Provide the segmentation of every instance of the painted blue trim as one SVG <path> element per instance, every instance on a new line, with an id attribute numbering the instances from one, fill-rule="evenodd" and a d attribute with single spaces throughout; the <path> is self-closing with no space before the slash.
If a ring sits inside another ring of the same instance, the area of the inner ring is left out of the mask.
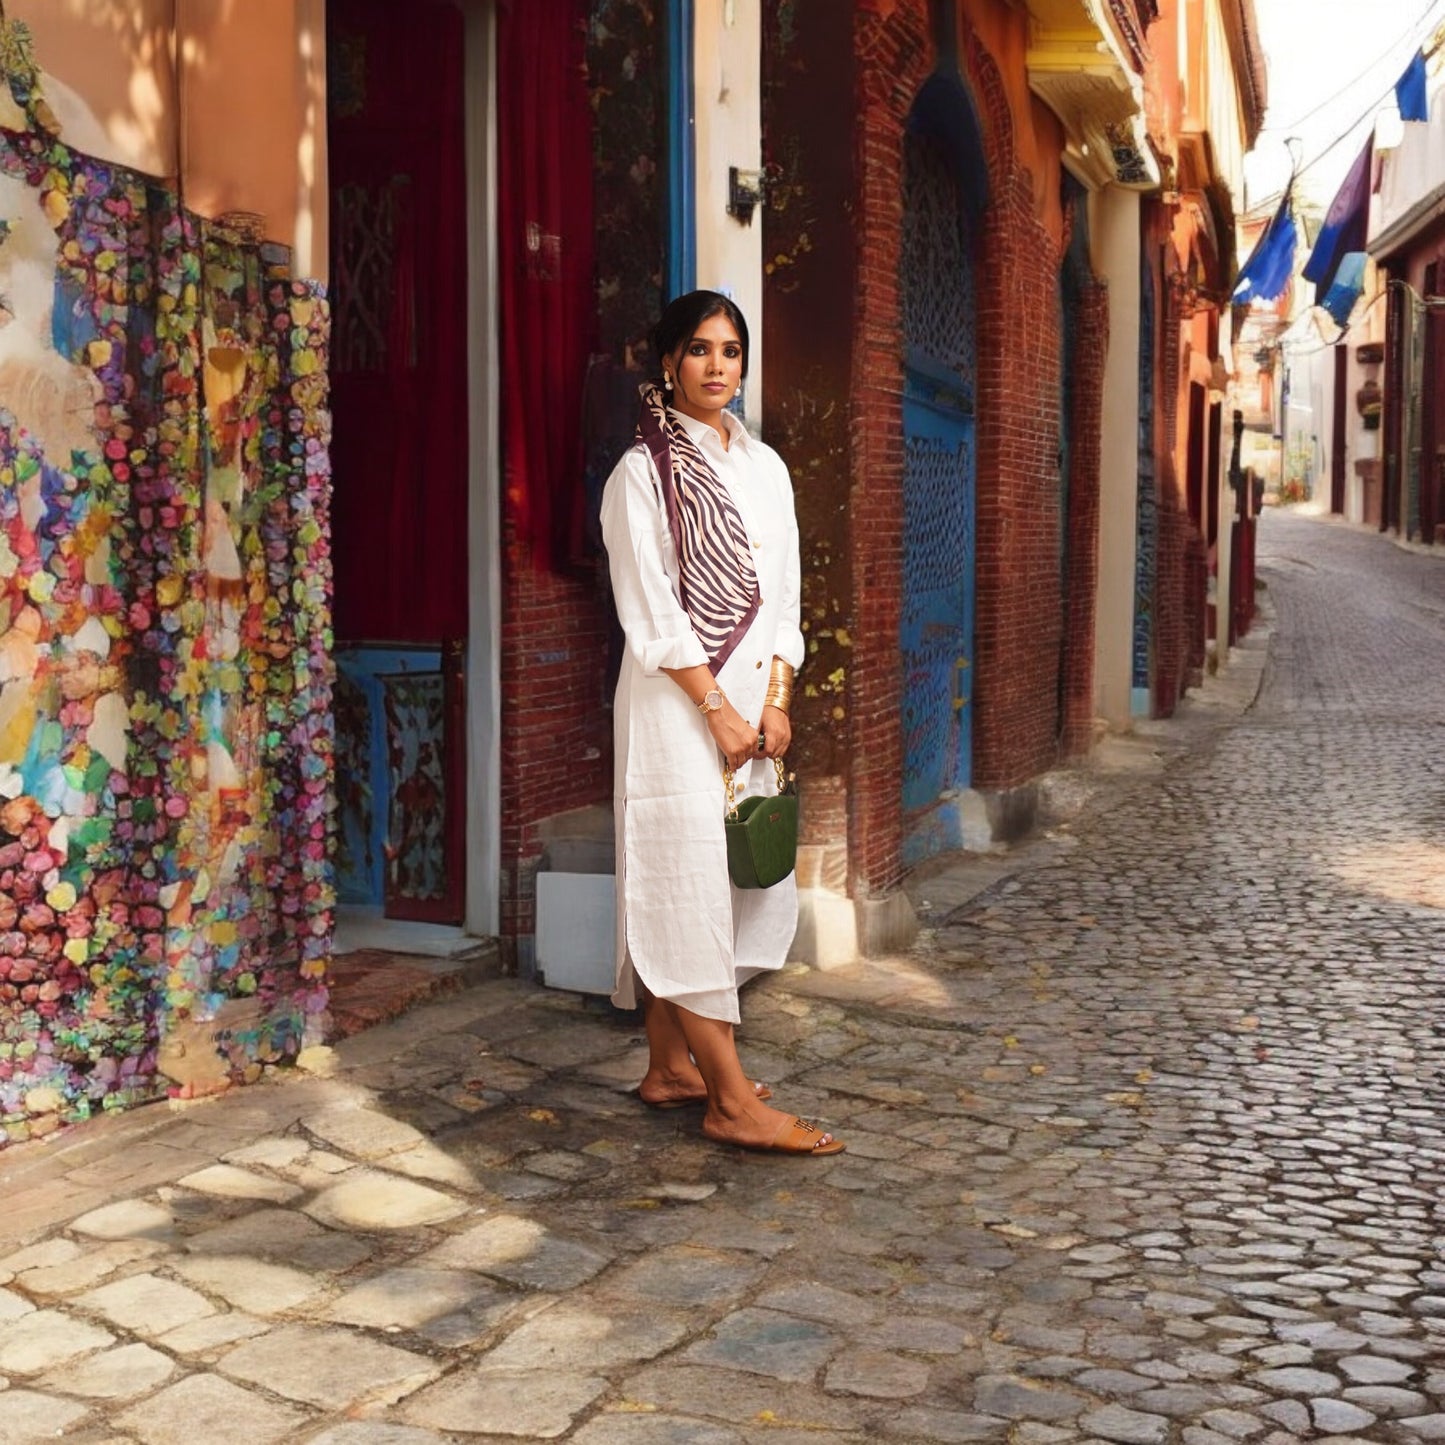
<path id="1" fill-rule="evenodd" d="M 668 82 L 668 190 L 667 299 L 682 295 L 696 288 L 696 206 L 693 0 L 668 0 L 666 15 Z"/>
<path id="2" fill-rule="evenodd" d="M 442 649 L 377 645 L 340 645 L 333 653 L 337 669 L 356 685 L 366 699 L 367 735 L 365 742 L 369 811 L 364 817 L 340 812 L 336 826 L 346 832 L 351 866 L 337 869 L 338 901 L 344 904 L 383 905 L 385 900 L 385 855 L 391 811 L 391 772 L 387 746 L 383 678 L 400 673 L 436 674 L 442 670 Z"/>

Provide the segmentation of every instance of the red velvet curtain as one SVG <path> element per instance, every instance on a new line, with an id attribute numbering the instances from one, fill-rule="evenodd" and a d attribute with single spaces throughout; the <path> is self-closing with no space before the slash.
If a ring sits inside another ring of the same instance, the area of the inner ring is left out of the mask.
<path id="1" fill-rule="evenodd" d="M 462 12 L 446 0 L 410 0 L 401 19 L 393 0 L 334 0 L 328 7 L 329 169 L 331 186 L 333 335 L 331 376 L 333 413 L 335 623 L 337 639 L 435 643 L 467 634 L 468 442 L 466 184 L 463 114 L 464 40 Z"/>
<path id="2" fill-rule="evenodd" d="M 586 6 L 578 0 L 531 0 L 502 8 L 498 32 L 499 117 L 499 251 L 503 372 L 500 384 L 506 505 L 517 537 L 538 567 L 556 566 L 581 555 L 585 502 L 582 472 L 581 416 L 584 378 L 595 331 L 591 117 L 585 65 Z"/>

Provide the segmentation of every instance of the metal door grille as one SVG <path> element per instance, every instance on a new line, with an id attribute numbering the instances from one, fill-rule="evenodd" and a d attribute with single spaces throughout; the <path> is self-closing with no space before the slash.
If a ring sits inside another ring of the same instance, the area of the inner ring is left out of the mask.
<path id="1" fill-rule="evenodd" d="M 956 170 L 942 147 L 927 137 L 909 136 L 905 150 L 902 255 L 902 319 L 909 366 L 943 374 L 968 401 L 973 397 L 976 360 L 973 250 Z"/>

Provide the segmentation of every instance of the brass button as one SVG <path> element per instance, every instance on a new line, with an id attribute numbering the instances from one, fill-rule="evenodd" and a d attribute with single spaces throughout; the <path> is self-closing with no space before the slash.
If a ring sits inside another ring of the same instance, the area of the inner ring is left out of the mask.
<path id="1" fill-rule="evenodd" d="M 761 669 L 762 663 L 760 660 L 755 663 L 755 668 Z"/>

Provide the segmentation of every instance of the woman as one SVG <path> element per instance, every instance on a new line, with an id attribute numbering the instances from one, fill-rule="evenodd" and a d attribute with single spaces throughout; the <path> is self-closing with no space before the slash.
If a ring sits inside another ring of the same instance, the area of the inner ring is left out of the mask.
<path id="1" fill-rule="evenodd" d="M 638 1094 L 654 1108 L 706 1101 L 702 1130 L 708 1138 L 749 1148 L 797 1154 L 836 1154 L 844 1142 L 768 1105 L 769 1091 L 745 1078 L 734 1042 L 739 985 L 757 972 L 782 966 L 797 925 L 797 893 L 792 876 L 768 890 L 736 890 L 727 875 L 722 763 L 735 770 L 737 794 L 776 791 L 774 762 L 788 750 L 792 673 L 802 661 L 799 546 L 789 475 L 777 453 L 754 439 L 727 409 L 747 372 L 747 324 L 733 302 L 716 292 L 698 291 L 668 305 L 652 338 L 662 378 L 643 386 L 637 440 L 608 479 L 601 508 L 615 602 L 627 641 L 615 707 L 618 930 L 615 1004 L 629 1009 L 642 999 L 650 1062 Z"/>

